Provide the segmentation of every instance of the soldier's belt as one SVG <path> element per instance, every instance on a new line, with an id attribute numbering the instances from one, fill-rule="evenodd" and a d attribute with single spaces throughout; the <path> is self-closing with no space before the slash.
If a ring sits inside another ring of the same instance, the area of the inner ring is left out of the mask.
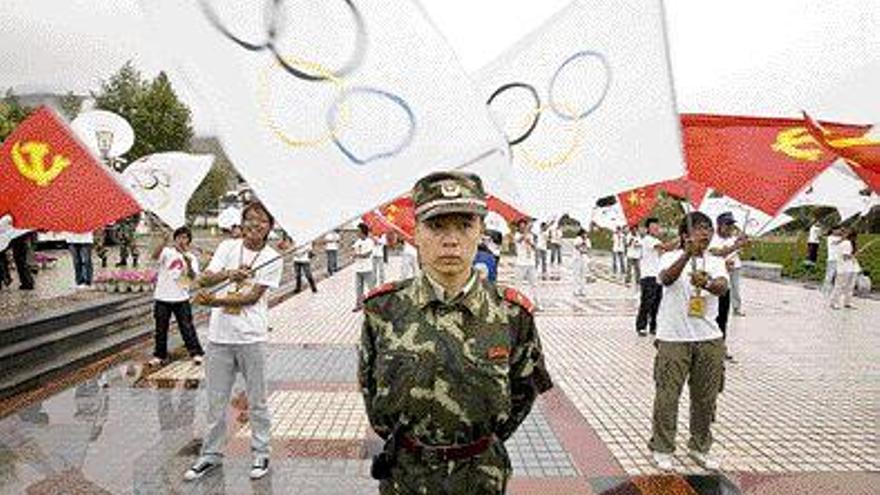
<path id="1" fill-rule="evenodd" d="M 479 455 L 486 451 L 492 444 L 495 437 L 492 435 L 488 435 L 468 444 L 460 444 L 445 446 L 437 446 L 425 445 L 409 435 L 406 435 L 401 438 L 401 445 L 406 451 L 418 456 L 423 460 L 430 463 L 463 460 Z"/>

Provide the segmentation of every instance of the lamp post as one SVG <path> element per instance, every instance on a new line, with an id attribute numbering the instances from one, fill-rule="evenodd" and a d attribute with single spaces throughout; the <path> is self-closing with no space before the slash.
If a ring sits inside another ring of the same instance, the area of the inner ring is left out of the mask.
<path id="1" fill-rule="evenodd" d="M 100 157 L 106 166 L 110 167 L 111 169 L 116 170 L 115 161 L 109 155 L 110 149 L 112 148 L 114 135 L 112 130 L 105 129 L 95 130 L 95 134 L 98 148 L 100 153 Z"/>

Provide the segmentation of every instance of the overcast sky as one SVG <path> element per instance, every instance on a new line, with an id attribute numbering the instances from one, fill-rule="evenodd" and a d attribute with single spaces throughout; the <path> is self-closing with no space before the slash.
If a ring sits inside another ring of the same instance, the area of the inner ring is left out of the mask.
<path id="1" fill-rule="evenodd" d="M 665 0 L 666 20 L 679 111 L 686 112 L 795 116 L 804 108 L 822 118 L 862 123 L 880 123 L 880 11 L 875 0 Z M 20 93 L 38 90 L 85 92 L 95 88 L 129 58 L 149 76 L 161 69 L 173 69 L 172 63 L 150 49 L 152 33 L 142 25 L 135 0 L 1 0 L 0 5 L 0 88 L 13 87 Z M 422 4 L 459 56 L 465 69 L 473 73 L 567 4 L 569 0 L 422 0 Z M 195 108 L 194 117 L 197 133 L 210 132 L 211 123 Z M 192 101 L 184 88 L 178 88 L 184 100 Z"/>

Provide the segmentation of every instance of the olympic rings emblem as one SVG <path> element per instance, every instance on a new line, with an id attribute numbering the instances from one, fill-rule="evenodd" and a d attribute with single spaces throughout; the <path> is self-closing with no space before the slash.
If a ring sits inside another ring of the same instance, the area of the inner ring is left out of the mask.
<path id="1" fill-rule="evenodd" d="M 154 210 L 160 210 L 166 208 L 171 201 L 171 198 L 169 190 L 171 185 L 171 178 L 169 173 L 161 169 L 149 168 L 151 169 L 133 170 L 128 174 L 131 179 L 130 187 L 143 191 L 141 196 L 152 204 Z M 160 199 L 156 200 L 157 195 Z"/>
<path id="2" fill-rule="evenodd" d="M 263 13 L 267 39 L 258 42 L 246 40 L 235 34 L 223 23 L 209 0 L 199 0 L 200 7 L 208 22 L 224 36 L 240 47 L 251 52 L 269 51 L 274 58 L 273 64 L 261 73 L 258 88 L 258 100 L 261 116 L 267 128 L 285 145 L 296 148 L 317 146 L 332 142 L 351 163 L 362 165 L 380 159 L 393 157 L 408 147 L 413 140 L 416 132 L 416 116 L 409 104 L 403 98 L 388 91 L 364 86 L 346 88 L 344 78 L 356 71 L 362 64 L 365 58 L 368 39 L 364 18 L 352 0 L 344 0 L 356 27 L 355 47 L 349 60 L 340 69 L 332 70 L 319 63 L 280 55 L 278 48 L 278 40 L 285 26 L 279 19 L 284 0 L 265 0 Z M 270 112 L 269 103 L 272 94 L 269 79 L 271 70 L 278 67 L 299 79 L 312 82 L 327 82 L 335 86 L 338 94 L 326 113 L 327 131 L 320 136 L 307 138 L 295 138 L 286 133 Z M 339 136 L 340 132 L 349 122 L 348 99 L 364 95 L 378 96 L 387 100 L 404 111 L 408 122 L 408 128 L 404 136 L 391 149 L 375 151 L 364 156 L 358 156 L 349 145 L 344 144 Z"/>
<path id="3" fill-rule="evenodd" d="M 565 149 L 553 157 L 538 160 L 531 151 L 523 147 L 519 148 L 524 159 L 530 164 L 540 170 L 549 170 L 570 160 L 583 142 L 580 124 L 602 105 L 611 87 L 612 73 L 611 66 L 603 54 L 592 50 L 581 50 L 567 57 L 554 72 L 550 79 L 547 94 L 548 104 L 543 104 L 538 91 L 530 84 L 520 81 L 507 83 L 500 86 L 491 94 L 486 103 L 490 108 L 500 94 L 517 89 L 526 90 L 534 101 L 534 109 L 530 111 L 522 126 L 515 133 L 507 136 L 509 146 L 523 145 L 538 127 L 541 115 L 549 110 L 558 118 L 572 124 L 570 130 L 572 137 L 571 141 Z M 584 109 L 575 111 L 572 105 L 564 101 L 560 101 L 557 95 L 557 81 L 562 73 L 575 62 L 581 60 L 596 60 L 601 65 L 604 79 L 601 89 L 596 98 Z"/>

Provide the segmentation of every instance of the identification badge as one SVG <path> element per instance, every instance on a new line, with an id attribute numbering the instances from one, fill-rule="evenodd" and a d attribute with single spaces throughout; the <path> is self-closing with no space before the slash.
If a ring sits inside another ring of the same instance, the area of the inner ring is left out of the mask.
<path id="1" fill-rule="evenodd" d="M 688 307 L 688 316 L 696 318 L 703 318 L 706 313 L 706 298 L 703 296 L 699 296 L 695 295 L 690 297 Z"/>

